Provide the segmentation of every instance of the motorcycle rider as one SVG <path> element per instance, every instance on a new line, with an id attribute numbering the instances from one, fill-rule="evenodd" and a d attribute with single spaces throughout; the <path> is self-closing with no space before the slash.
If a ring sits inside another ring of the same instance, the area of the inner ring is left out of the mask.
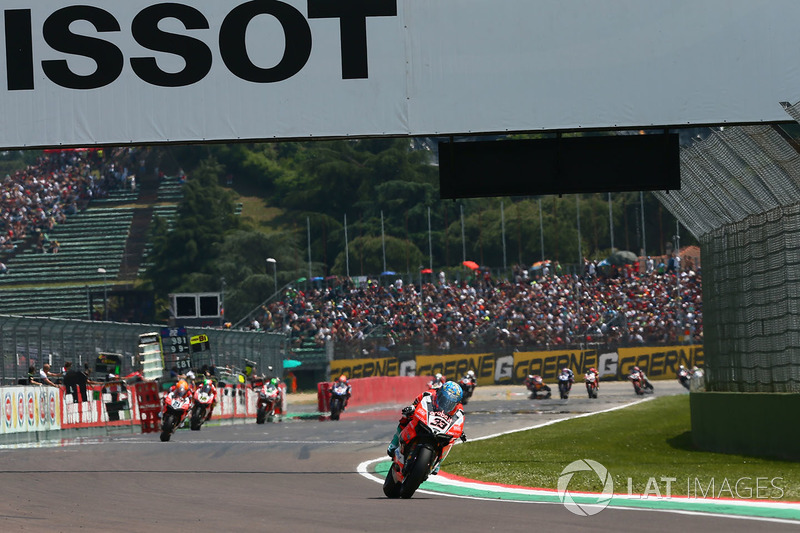
<path id="1" fill-rule="evenodd" d="M 530 399 L 540 399 L 538 395 L 540 390 L 543 394 L 542 399 L 549 399 L 551 396 L 551 388 L 543 382 L 543 379 L 538 375 L 529 374 L 524 381 L 525 386 L 531 393 Z"/>
<path id="2" fill-rule="evenodd" d="M 642 389 L 648 388 L 652 389 L 652 386 L 648 380 L 645 374 L 638 366 L 633 366 L 629 379 L 636 380 L 637 376 L 641 384 Z"/>
<path id="3" fill-rule="evenodd" d="M 330 391 L 333 391 L 334 387 L 338 384 L 343 384 L 347 386 L 346 392 L 341 410 L 344 411 L 351 396 L 351 386 L 345 374 L 342 375 L 334 381 L 331 387 Z"/>
<path id="4" fill-rule="evenodd" d="M 269 384 L 271 384 L 276 388 L 278 392 L 277 401 L 277 405 L 275 409 L 275 414 L 284 415 L 284 407 L 285 403 L 284 392 L 283 388 L 279 386 L 281 382 L 280 378 L 276 377 L 270 378 Z"/>
<path id="5" fill-rule="evenodd" d="M 426 396 L 432 397 L 432 401 L 435 408 L 442 411 L 452 417 L 459 411 L 463 411 L 461 400 L 463 392 L 460 386 L 456 383 L 452 381 L 447 381 L 440 387 L 436 389 L 430 389 L 417 396 L 412 405 L 402 408 L 402 415 L 395 433 L 387 449 L 387 453 L 390 457 L 394 457 L 394 455 L 399 446 L 399 440 L 402 431 L 412 419 L 417 405 Z M 438 474 L 438 467 L 432 474 Z"/>
<path id="6" fill-rule="evenodd" d="M 469 370 L 461 379 L 460 384 L 462 388 L 465 395 L 470 396 L 477 384 L 477 379 L 473 370 Z"/>
<path id="7" fill-rule="evenodd" d="M 210 393 L 213 397 L 213 401 L 207 411 L 205 419 L 206 421 L 210 420 L 214 409 L 217 404 L 217 391 L 216 387 L 213 382 L 210 378 L 210 373 L 206 370 L 205 375 L 202 383 L 199 388 L 210 386 Z"/>
<path id="8" fill-rule="evenodd" d="M 599 390 L 599 373 L 595 367 L 592 367 L 588 370 L 587 375 L 594 375 L 594 378 L 596 386 Z"/>
<path id="9" fill-rule="evenodd" d="M 433 380 L 428 383 L 429 389 L 435 390 L 443 386 L 448 380 L 440 373 L 436 373 Z"/>

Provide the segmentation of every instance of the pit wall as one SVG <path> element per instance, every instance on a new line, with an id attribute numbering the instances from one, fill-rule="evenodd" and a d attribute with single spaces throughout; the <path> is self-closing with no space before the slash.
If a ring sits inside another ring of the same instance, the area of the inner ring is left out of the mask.
<path id="1" fill-rule="evenodd" d="M 691 392 L 690 397 L 692 438 L 694 445 L 703 450 L 724 453 L 758 456 L 774 457 L 792 460 L 800 460 L 800 426 L 794 421 L 794 415 L 800 411 L 800 394 L 762 393 Z"/>
<path id="2" fill-rule="evenodd" d="M 469 370 L 475 370 L 479 385 L 504 384 L 521 384 L 528 374 L 541 375 L 545 381 L 554 382 L 563 367 L 571 368 L 576 376 L 581 376 L 592 367 L 597 368 L 603 381 L 625 381 L 633 366 L 639 366 L 651 380 L 676 379 L 679 365 L 703 367 L 703 345 L 681 345 L 676 346 L 619 348 L 614 351 L 580 350 L 517 352 L 512 354 L 502 353 L 492 353 L 437 355 L 420 355 L 408 360 L 400 360 L 396 357 L 333 360 L 330 364 L 330 378 L 344 374 L 350 378 L 406 376 L 428 376 L 440 373 L 450 379 L 458 380 Z"/>
<path id="3" fill-rule="evenodd" d="M 75 402 L 72 394 L 66 394 L 64 387 L 25 386 L 0 387 L 0 397 L 3 403 L 0 424 L 0 441 L 5 435 L 42 434 L 58 430 L 128 426 L 140 426 L 139 406 L 133 386 L 128 386 L 126 391 L 116 386 L 87 386 L 88 400 Z M 218 386 L 218 398 L 212 420 L 227 420 L 255 418 L 257 393 L 245 385 Z M 127 401 L 124 409 L 118 412 L 118 421 L 115 416 L 109 417 L 107 403 Z"/>
<path id="4" fill-rule="evenodd" d="M 389 404 L 406 404 L 411 403 L 413 399 L 428 388 L 429 376 L 405 376 L 403 377 L 379 377 L 357 378 L 348 380 L 352 390 L 350 399 L 348 403 L 348 408 L 372 405 Z M 329 391 L 331 386 L 331 382 L 323 382 L 318 384 L 318 411 L 323 412 L 329 411 Z"/>

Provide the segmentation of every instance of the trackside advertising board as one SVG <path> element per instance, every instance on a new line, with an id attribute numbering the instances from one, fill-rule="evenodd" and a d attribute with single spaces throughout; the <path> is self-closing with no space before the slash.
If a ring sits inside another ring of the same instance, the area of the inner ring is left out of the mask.
<path id="1" fill-rule="evenodd" d="M 633 366 L 638 366 L 646 373 L 649 379 L 676 379 L 679 365 L 702 367 L 704 362 L 702 345 L 679 345 L 681 346 L 619 348 L 614 351 L 583 350 L 516 352 L 509 355 L 489 353 L 437 355 L 419 355 L 410 360 L 400 361 L 395 357 L 335 360 L 331 362 L 331 378 L 344 374 L 349 378 L 384 376 L 430 376 L 440 373 L 449 379 L 458 380 L 469 370 L 474 370 L 480 384 L 521 383 L 529 373 L 542 376 L 545 381 L 554 381 L 562 368 L 570 368 L 578 377 L 594 366 L 599 372 L 602 380 L 626 380 Z"/>
<path id="2" fill-rule="evenodd" d="M 778 102 L 800 100 L 800 35 L 794 22 L 800 18 L 800 3 L 795 0 L 466 0 L 192 0 L 183 2 L 88 0 L 0 0 L 0 79 L 0 147 L 14 147 L 390 135 L 424 135 L 788 120 Z"/>

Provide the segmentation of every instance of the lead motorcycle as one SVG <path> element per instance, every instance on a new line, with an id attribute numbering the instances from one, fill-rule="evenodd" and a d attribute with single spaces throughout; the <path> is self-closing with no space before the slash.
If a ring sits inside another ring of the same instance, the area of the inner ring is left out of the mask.
<path id="1" fill-rule="evenodd" d="M 174 391 L 170 391 L 164 398 L 164 406 L 162 410 L 162 419 L 160 439 L 163 442 L 168 441 L 177 428 L 181 427 L 190 411 L 192 406 L 192 394 L 189 393 L 184 396 L 178 394 Z"/>
<path id="2" fill-rule="evenodd" d="M 403 430 L 400 440 L 401 444 L 397 449 L 383 485 L 384 494 L 389 498 L 410 498 L 432 472 L 436 471 L 449 452 L 455 440 L 459 438 L 466 442 L 466 437 L 463 432 L 464 418 L 462 411 L 458 410 L 452 417 L 441 411 L 436 411 L 431 396 L 425 396 L 416 406 L 411 420 Z"/>
<path id="3" fill-rule="evenodd" d="M 267 420 L 272 421 L 275 416 L 277 410 L 279 410 L 280 395 L 280 391 L 276 385 L 271 382 L 267 382 L 262 387 L 259 393 L 257 404 L 256 419 L 256 424 L 264 424 Z"/>
<path id="4" fill-rule="evenodd" d="M 690 390 L 690 384 L 692 373 L 687 369 L 681 365 L 677 374 L 677 378 L 681 385 L 685 387 L 688 390 Z"/>
<path id="5" fill-rule="evenodd" d="M 214 385 L 210 382 L 201 384 L 195 392 L 190 423 L 191 430 L 195 431 L 200 430 L 203 423 L 208 420 L 216 398 L 216 393 Z"/>
<path id="6" fill-rule="evenodd" d="M 344 410 L 348 389 L 348 385 L 343 382 L 337 381 L 331 389 L 330 392 L 330 416 L 331 420 L 339 420 L 341 412 Z"/>

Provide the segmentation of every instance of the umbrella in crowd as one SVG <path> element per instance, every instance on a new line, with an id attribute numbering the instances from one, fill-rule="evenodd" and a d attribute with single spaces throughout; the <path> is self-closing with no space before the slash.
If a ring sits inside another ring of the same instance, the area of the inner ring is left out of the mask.
<path id="1" fill-rule="evenodd" d="M 283 360 L 283 366 L 284 370 L 298 367 L 302 365 L 302 362 L 297 360 L 296 360 L 287 359 Z"/>
<path id="2" fill-rule="evenodd" d="M 421 274 L 432 274 L 432 269 L 428 268 L 425 268 L 420 271 Z"/>
<path id="3" fill-rule="evenodd" d="M 324 280 L 324 278 L 320 276 L 316 277 L 311 278 L 311 281 L 320 281 Z"/>
<path id="4" fill-rule="evenodd" d="M 307 278 L 305 277 L 301 277 L 296 280 L 296 283 L 301 283 L 307 281 Z"/>
<path id="5" fill-rule="evenodd" d="M 533 270 L 539 270 L 543 268 L 545 266 L 550 264 L 552 262 L 549 260 L 545 260 L 543 261 L 538 261 L 533 264 L 532 267 Z"/>
<path id="6" fill-rule="evenodd" d="M 632 264 L 638 261 L 638 257 L 635 253 L 628 251 L 617 251 L 610 255 L 607 259 L 608 263 L 612 265 L 619 266 L 627 265 Z"/>
<path id="7" fill-rule="evenodd" d="M 392 276 L 396 275 L 396 272 L 392 271 L 385 271 L 380 274 L 383 276 Z"/>
<path id="8" fill-rule="evenodd" d="M 473 269 L 471 270 L 476 270 L 480 267 L 479 266 L 476 262 L 472 261 L 464 261 L 462 264 L 468 268 Z"/>

